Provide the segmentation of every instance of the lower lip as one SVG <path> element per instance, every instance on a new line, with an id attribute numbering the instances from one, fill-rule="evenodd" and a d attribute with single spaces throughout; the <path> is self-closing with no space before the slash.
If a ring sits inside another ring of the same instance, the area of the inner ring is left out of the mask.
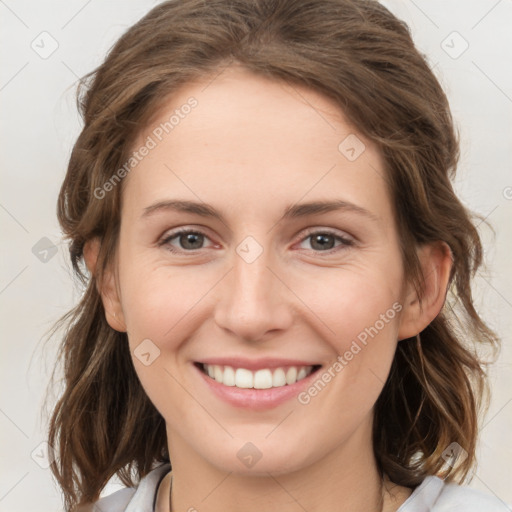
<path id="1" fill-rule="evenodd" d="M 310 384 L 311 380 L 317 375 L 318 369 L 303 379 L 293 384 L 274 388 L 263 389 L 245 388 L 239 388 L 235 386 L 226 386 L 211 378 L 195 365 L 193 365 L 204 381 L 215 394 L 224 401 L 236 407 L 254 410 L 264 410 L 274 408 L 291 399 L 296 398 L 301 391 Z"/>

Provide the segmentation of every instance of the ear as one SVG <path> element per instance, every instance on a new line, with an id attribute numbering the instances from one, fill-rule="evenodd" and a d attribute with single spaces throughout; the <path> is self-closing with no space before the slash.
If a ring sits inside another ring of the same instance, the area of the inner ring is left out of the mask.
<path id="1" fill-rule="evenodd" d="M 412 284 L 407 285 L 407 291 L 398 333 L 398 340 L 414 337 L 429 325 L 440 312 L 445 302 L 450 275 L 453 263 L 452 253 L 448 245 L 444 242 L 439 241 L 424 245 L 418 250 L 418 254 L 424 278 L 424 291 L 421 302 Z"/>
<path id="2" fill-rule="evenodd" d="M 120 332 L 126 332 L 126 326 L 120 298 L 119 289 L 117 285 L 117 280 L 113 269 L 114 265 L 109 265 L 107 269 L 102 274 L 100 279 L 98 279 L 97 262 L 101 244 L 100 240 L 96 237 L 86 242 L 83 251 L 84 259 L 87 267 L 92 276 L 96 279 L 96 285 L 101 297 L 107 321 L 111 328 Z"/>

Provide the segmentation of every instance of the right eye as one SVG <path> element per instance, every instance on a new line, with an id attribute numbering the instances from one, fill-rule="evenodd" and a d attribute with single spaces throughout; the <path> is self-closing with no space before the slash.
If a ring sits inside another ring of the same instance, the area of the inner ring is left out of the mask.
<path id="1" fill-rule="evenodd" d="M 205 239 L 209 239 L 205 234 L 199 231 L 190 229 L 183 229 L 182 229 L 166 234 L 164 238 L 159 242 L 159 246 L 165 246 L 170 252 L 177 253 L 184 253 L 196 251 L 202 248 Z M 175 246 L 177 242 L 178 247 Z"/>

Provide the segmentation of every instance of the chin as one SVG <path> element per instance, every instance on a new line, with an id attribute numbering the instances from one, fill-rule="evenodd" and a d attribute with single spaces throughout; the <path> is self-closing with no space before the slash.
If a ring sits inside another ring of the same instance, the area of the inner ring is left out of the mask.
<path id="1" fill-rule="evenodd" d="M 255 436 L 252 441 L 244 441 L 236 438 L 215 447 L 208 446 L 207 454 L 203 452 L 202 457 L 223 472 L 230 472 L 235 474 L 268 477 L 268 473 L 275 475 L 292 473 L 306 467 L 314 462 L 315 447 L 311 443 L 307 444 L 307 451 L 305 451 L 306 442 L 283 443 L 283 437 L 272 440 Z"/>

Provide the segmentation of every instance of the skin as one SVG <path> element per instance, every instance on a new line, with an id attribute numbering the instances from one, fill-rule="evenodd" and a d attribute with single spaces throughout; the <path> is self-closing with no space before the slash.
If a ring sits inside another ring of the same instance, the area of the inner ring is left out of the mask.
<path id="1" fill-rule="evenodd" d="M 391 200 L 385 184 L 383 161 L 376 147 L 351 127 L 335 104 L 312 90 L 268 80 L 232 66 L 215 78 L 187 85 L 171 97 L 133 147 L 140 147 L 155 128 L 193 95 L 199 103 L 124 179 L 120 237 L 116 258 L 100 287 L 108 321 L 114 329 L 127 332 L 132 355 L 142 341 L 149 338 L 161 353 L 148 367 L 133 356 L 134 365 L 144 389 L 166 421 L 169 452 L 173 467 L 172 509 L 182 511 L 194 507 L 202 512 L 233 511 L 373 511 L 386 510 L 396 510 L 412 491 L 387 481 L 383 492 L 372 449 L 373 407 L 385 383 L 398 341 L 416 335 L 436 317 L 444 302 L 451 263 L 449 251 L 442 243 L 417 248 L 427 281 L 421 309 L 413 287 L 405 280 Z M 293 358 L 321 363 L 326 368 L 349 349 L 356 337 L 398 302 L 402 308 L 307 406 L 293 399 L 266 411 L 239 409 L 220 400 L 205 385 L 192 363 L 208 357 L 223 356 Z M 370 211 L 371 217 L 352 211 L 335 211 L 280 221 L 286 207 L 297 203 L 340 199 Z M 225 221 L 166 209 L 143 215 L 147 207 L 172 198 L 208 203 L 222 213 Z M 203 246 L 193 252 L 179 236 L 158 245 L 179 226 L 204 232 Z M 337 148 L 349 134 L 356 134 L 366 147 L 356 161 L 349 161 Z M 235 250 L 246 237 L 251 235 L 264 250 L 254 262 L 248 264 Z M 254 444 L 263 456 L 249 469 L 236 455 L 248 441 Z M 336 238 L 327 239 L 334 251 L 326 255 L 309 234 L 327 231 L 352 242 L 348 246 Z M 157 511 L 169 511 L 169 475 L 159 488 Z M 94 272 L 98 241 L 91 241 L 84 252 L 89 268 Z"/>

